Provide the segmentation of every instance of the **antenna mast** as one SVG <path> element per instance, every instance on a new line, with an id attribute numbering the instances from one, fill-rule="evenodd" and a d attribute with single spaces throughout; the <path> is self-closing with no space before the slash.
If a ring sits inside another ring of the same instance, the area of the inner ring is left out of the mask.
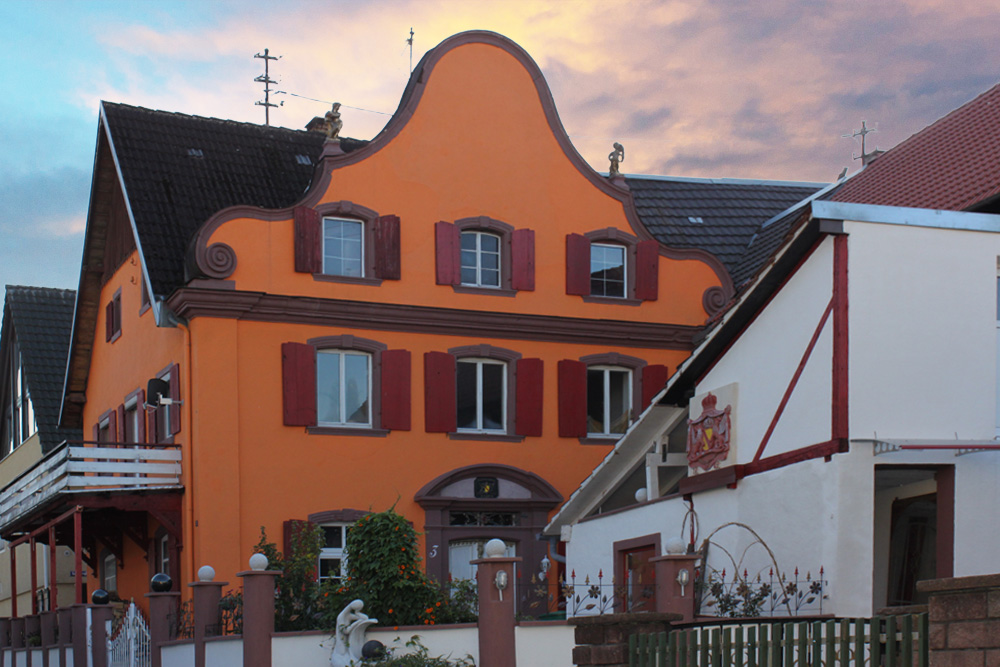
<path id="1" fill-rule="evenodd" d="M 265 109 L 265 125 L 269 126 L 269 108 L 280 106 L 269 102 L 270 84 L 276 84 L 277 82 L 269 78 L 269 60 L 278 60 L 280 57 L 269 56 L 269 50 L 265 47 L 263 55 L 259 53 L 254 55 L 254 58 L 263 59 L 265 64 L 265 74 L 255 77 L 254 81 L 264 83 L 264 100 L 255 102 L 255 105 L 263 106 Z"/>
<path id="2" fill-rule="evenodd" d="M 879 150 L 877 146 L 875 150 L 871 153 L 867 153 L 865 147 L 865 138 L 867 134 L 877 132 L 876 129 L 867 128 L 865 120 L 862 120 L 862 129 L 856 130 L 851 134 L 842 135 L 843 138 L 852 138 L 861 137 L 861 156 L 853 156 L 854 159 L 861 159 L 866 167 L 872 160 L 885 152 Z"/>
<path id="3" fill-rule="evenodd" d="M 413 53 L 413 48 L 414 32 L 411 26 L 409 34 L 409 38 L 405 41 L 409 46 L 409 58 L 410 72 L 412 75 L 413 67 L 412 59 Z"/>

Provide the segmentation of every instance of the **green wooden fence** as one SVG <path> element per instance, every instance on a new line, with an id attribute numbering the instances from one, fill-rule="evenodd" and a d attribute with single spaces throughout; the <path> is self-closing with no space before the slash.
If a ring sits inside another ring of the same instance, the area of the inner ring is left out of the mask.
<path id="1" fill-rule="evenodd" d="M 774 620 L 725 624 L 703 625 L 696 628 L 674 630 L 667 633 L 632 635 L 629 640 L 629 667 L 928 667 L 927 614 L 908 615 L 849 619 L 783 622 Z"/>

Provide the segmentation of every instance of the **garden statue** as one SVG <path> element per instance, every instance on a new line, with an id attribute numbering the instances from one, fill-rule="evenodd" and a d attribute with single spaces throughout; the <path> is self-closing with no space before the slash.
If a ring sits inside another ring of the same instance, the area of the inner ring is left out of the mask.
<path id="1" fill-rule="evenodd" d="M 334 636 L 335 641 L 331 661 L 332 667 L 349 667 L 353 665 L 360 665 L 362 661 L 362 651 L 365 644 L 365 633 L 368 627 L 377 623 L 377 619 L 371 619 L 361 611 L 364 605 L 363 600 L 357 599 L 347 605 L 337 618 Z"/>

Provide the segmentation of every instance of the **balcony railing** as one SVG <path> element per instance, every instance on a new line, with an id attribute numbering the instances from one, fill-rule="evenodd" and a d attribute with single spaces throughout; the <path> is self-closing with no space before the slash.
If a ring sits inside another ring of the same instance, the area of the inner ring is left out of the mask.
<path id="1" fill-rule="evenodd" d="M 0 529 L 6 529 L 13 521 L 58 495 L 103 491 L 126 491 L 180 488 L 181 464 L 181 453 L 178 445 L 154 446 L 130 443 L 66 442 L 32 466 L 0 491 Z"/>

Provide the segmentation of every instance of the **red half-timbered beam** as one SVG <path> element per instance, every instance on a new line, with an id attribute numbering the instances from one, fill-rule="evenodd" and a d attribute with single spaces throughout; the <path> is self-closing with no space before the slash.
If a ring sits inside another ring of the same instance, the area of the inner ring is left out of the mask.
<path id="1" fill-rule="evenodd" d="M 849 437 L 849 398 L 848 387 L 849 365 L 848 287 L 848 238 L 846 234 L 834 235 L 833 282 L 833 321 L 832 416 L 831 439 L 847 441 Z"/>

